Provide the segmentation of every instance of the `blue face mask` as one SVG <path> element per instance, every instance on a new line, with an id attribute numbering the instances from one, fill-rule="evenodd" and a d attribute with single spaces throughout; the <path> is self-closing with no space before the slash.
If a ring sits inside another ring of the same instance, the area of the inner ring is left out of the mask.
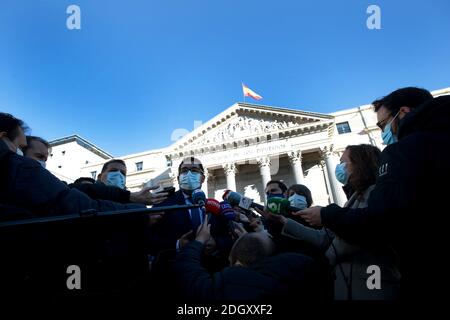
<path id="1" fill-rule="evenodd" d="M 201 174 L 199 173 L 193 173 L 190 171 L 186 172 L 188 173 L 184 173 L 180 174 L 179 178 L 180 188 L 186 190 L 196 190 L 200 188 L 201 186 Z"/>
<path id="2" fill-rule="evenodd" d="M 274 198 L 284 198 L 284 194 L 280 193 L 280 194 L 271 193 L 267 193 L 266 195 L 267 199 Z"/>
<path id="3" fill-rule="evenodd" d="M 126 177 L 119 171 L 112 171 L 114 172 L 109 172 L 107 175 L 106 181 L 106 185 L 118 187 L 122 189 L 125 189 L 126 181 Z"/>
<path id="4" fill-rule="evenodd" d="M 348 174 L 346 168 L 346 164 L 344 161 L 336 166 L 335 173 L 336 179 L 341 183 L 345 185 L 348 181 Z"/>
<path id="5" fill-rule="evenodd" d="M 294 194 L 288 198 L 290 202 L 291 206 L 292 206 L 299 209 L 305 209 L 307 206 L 307 202 L 306 197 L 296 194 Z"/>
<path id="6" fill-rule="evenodd" d="M 400 111 L 394 116 L 394 117 L 385 127 L 382 133 L 382 136 L 383 144 L 388 145 L 392 144 L 397 142 L 398 140 L 397 136 L 393 134 L 391 126 L 393 121 L 395 120 L 398 115 Z"/>

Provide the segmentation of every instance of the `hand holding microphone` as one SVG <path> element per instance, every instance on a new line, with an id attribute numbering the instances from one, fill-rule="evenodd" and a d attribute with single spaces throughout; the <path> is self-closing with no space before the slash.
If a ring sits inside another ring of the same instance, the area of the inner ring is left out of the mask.
<path id="1" fill-rule="evenodd" d="M 321 218 L 321 214 L 320 214 L 322 207 L 320 206 L 314 206 L 316 207 L 305 208 L 307 209 L 297 211 L 292 214 L 298 216 L 299 216 L 312 226 L 322 226 Z"/>
<path id="2" fill-rule="evenodd" d="M 134 192 L 130 193 L 130 201 L 133 202 L 138 203 L 142 203 L 148 205 L 152 205 L 161 203 L 166 200 L 169 195 L 169 193 L 165 192 L 156 193 L 150 192 L 159 188 L 159 186 L 146 186 L 141 190 L 137 192 Z"/>
<path id="3" fill-rule="evenodd" d="M 297 212 L 301 210 L 301 209 L 291 206 L 290 202 L 288 199 L 273 197 L 267 200 L 267 204 L 266 208 L 270 213 L 280 215 L 286 216 L 293 212 Z"/>
<path id="4" fill-rule="evenodd" d="M 236 192 L 234 192 L 230 190 L 226 190 L 223 196 L 223 200 L 228 201 L 231 206 L 237 206 L 243 209 L 248 210 L 252 208 L 263 210 L 264 206 L 261 205 L 253 202 L 253 199 L 243 196 Z"/>

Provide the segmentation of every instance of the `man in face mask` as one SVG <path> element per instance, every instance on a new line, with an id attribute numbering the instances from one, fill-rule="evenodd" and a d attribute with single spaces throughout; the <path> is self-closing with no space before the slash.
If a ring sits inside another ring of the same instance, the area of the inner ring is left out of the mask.
<path id="1" fill-rule="evenodd" d="M 46 164 L 49 154 L 50 148 L 50 144 L 45 140 L 39 137 L 33 136 L 26 136 L 27 146 L 22 149 L 24 156 L 35 160 L 39 162 L 43 168 L 46 168 Z"/>
<path id="2" fill-rule="evenodd" d="M 428 300 L 438 303 L 443 299 L 439 293 L 439 288 L 447 285 L 443 276 L 448 271 L 441 255 L 447 250 L 447 230 L 442 218 L 447 211 L 445 201 L 448 197 L 448 188 L 446 184 L 450 179 L 449 161 L 450 153 L 450 96 L 433 97 L 427 90 L 410 87 L 394 91 L 385 97 L 373 102 L 379 120 L 378 125 L 383 131 L 383 139 L 387 146 L 381 154 L 380 165 L 375 186 L 368 199 L 368 207 L 355 209 L 342 208 L 334 204 L 324 207 L 312 207 L 295 213 L 313 225 L 326 227 L 345 240 L 357 245 L 369 245 L 375 247 L 379 244 L 387 244 L 396 255 L 401 274 L 401 290 L 404 299 L 420 299 L 421 303 Z"/>
<path id="3" fill-rule="evenodd" d="M 126 179 L 127 169 L 124 161 L 120 159 L 111 159 L 103 165 L 102 170 L 98 177 L 98 181 L 93 184 L 82 183 L 79 178 L 78 180 L 68 186 L 71 188 L 75 188 L 86 194 L 93 199 L 107 200 L 122 203 L 141 203 L 147 205 L 152 205 L 163 202 L 167 197 L 168 194 L 164 192 L 156 193 L 150 192 L 159 186 L 151 187 L 145 187 L 139 191 L 131 192 L 126 189 Z"/>
<path id="4" fill-rule="evenodd" d="M 205 179 L 203 166 L 199 160 L 195 158 L 191 161 L 184 161 L 180 164 L 179 169 L 178 181 L 181 189 L 183 193 L 187 195 L 191 195 L 193 191 L 201 188 L 201 186 Z"/>
<path id="5" fill-rule="evenodd" d="M 0 117 L 1 121 L 0 126 L 0 138 L 6 145 L 9 149 L 19 155 L 23 156 L 23 153 L 21 149 L 27 146 L 27 143 L 25 133 L 26 127 L 23 121 L 18 119 L 11 115 L 6 113 L 0 113 Z"/>
<path id="6" fill-rule="evenodd" d="M 192 235 L 192 231 L 197 229 L 204 219 L 204 213 L 199 209 L 195 208 L 188 210 L 185 209 L 177 211 L 173 211 L 163 217 L 159 222 L 154 225 L 153 232 L 155 239 L 155 253 L 160 250 L 180 250 L 184 245 L 188 243 L 188 237 Z M 160 206 L 184 205 L 193 203 L 191 196 L 194 190 L 200 189 L 205 179 L 204 172 L 204 167 L 199 159 L 193 157 L 189 157 L 182 160 L 178 168 L 178 180 L 180 189 L 171 195 L 167 200 L 160 204 Z"/>
<path id="7" fill-rule="evenodd" d="M 104 164 L 101 172 L 98 177 L 98 181 L 104 184 L 109 186 L 113 186 L 117 187 L 121 189 L 125 189 L 126 185 L 126 181 L 127 169 L 126 165 L 124 161 L 119 159 L 112 159 Z"/>
<path id="8" fill-rule="evenodd" d="M 267 199 L 275 197 L 276 198 L 286 198 L 287 196 L 287 187 L 283 182 L 276 180 L 270 180 L 266 185 L 265 191 Z"/>

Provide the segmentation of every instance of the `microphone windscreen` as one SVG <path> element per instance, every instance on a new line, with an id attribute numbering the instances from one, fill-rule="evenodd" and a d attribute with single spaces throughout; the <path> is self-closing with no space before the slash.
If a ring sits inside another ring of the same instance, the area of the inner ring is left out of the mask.
<path id="1" fill-rule="evenodd" d="M 192 192 L 192 196 L 193 204 L 204 205 L 206 201 L 206 196 L 204 192 L 202 190 L 198 189 L 199 190 L 195 190 Z"/>
<path id="2" fill-rule="evenodd" d="M 267 200 L 267 210 L 273 214 L 279 214 L 284 215 L 288 213 L 290 204 L 289 200 L 282 198 L 272 197 Z"/>
<path id="3" fill-rule="evenodd" d="M 232 206 L 237 206 L 239 205 L 241 200 L 241 196 L 239 193 L 231 191 L 229 191 L 225 200 Z"/>
<path id="4" fill-rule="evenodd" d="M 224 195 L 223 193 L 222 199 L 225 200 L 227 199 L 228 195 L 231 191 L 232 190 L 227 189 L 226 191 L 225 189 Z"/>
<path id="5" fill-rule="evenodd" d="M 217 199 L 208 198 L 205 203 L 205 209 L 207 213 L 210 213 L 216 216 L 220 215 L 221 213 L 221 207 L 219 201 L 215 200 Z"/>
<path id="6" fill-rule="evenodd" d="M 225 219 L 230 220 L 234 220 L 236 216 L 235 212 L 232 207 L 231 204 L 227 201 L 221 201 L 220 204 L 221 213 L 224 217 Z"/>

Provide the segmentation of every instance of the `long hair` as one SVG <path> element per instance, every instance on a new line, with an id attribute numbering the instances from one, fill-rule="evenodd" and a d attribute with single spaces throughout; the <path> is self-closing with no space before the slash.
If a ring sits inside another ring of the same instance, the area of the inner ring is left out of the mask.
<path id="1" fill-rule="evenodd" d="M 366 144 L 361 144 L 359 145 L 350 145 L 345 149 L 349 151 L 349 156 L 352 166 L 352 172 L 349 178 L 349 183 L 353 190 L 357 192 L 358 196 L 362 196 L 367 189 L 369 187 L 375 183 L 377 177 L 380 161 L 381 151 L 377 147 Z"/>

